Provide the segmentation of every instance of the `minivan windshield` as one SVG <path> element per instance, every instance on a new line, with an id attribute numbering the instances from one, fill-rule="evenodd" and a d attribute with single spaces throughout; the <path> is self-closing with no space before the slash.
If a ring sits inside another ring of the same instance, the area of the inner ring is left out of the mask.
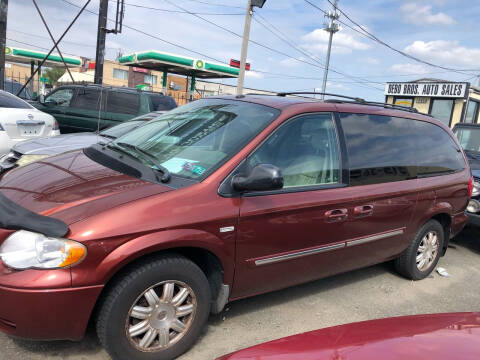
<path id="1" fill-rule="evenodd" d="M 278 117 L 280 111 L 271 107 L 239 101 L 220 99 L 202 99 L 177 108 L 120 137 L 112 143 L 111 150 L 119 149 L 130 152 L 138 161 L 151 168 L 190 179 L 201 180 L 205 178 L 235 154 Z"/>
<path id="2" fill-rule="evenodd" d="M 464 150 L 469 151 L 480 152 L 480 127 L 468 127 L 458 127 L 454 129 L 454 133 L 459 141 L 461 145 Z"/>

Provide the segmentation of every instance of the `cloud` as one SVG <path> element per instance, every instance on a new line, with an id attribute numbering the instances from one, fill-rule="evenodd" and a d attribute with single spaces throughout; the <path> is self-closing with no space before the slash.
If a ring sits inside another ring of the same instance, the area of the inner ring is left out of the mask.
<path id="1" fill-rule="evenodd" d="M 326 87 L 328 88 L 326 89 L 334 89 L 349 90 L 350 88 L 340 83 L 336 82 L 327 81 Z"/>
<path id="2" fill-rule="evenodd" d="M 280 64 L 281 65 L 287 67 L 293 67 L 297 66 L 302 65 L 302 62 L 296 60 L 292 58 L 285 58 L 279 62 Z M 298 57 L 298 59 L 302 60 L 306 60 L 302 57 Z"/>
<path id="3" fill-rule="evenodd" d="M 264 76 L 264 74 L 254 71 L 247 71 L 246 70 L 245 75 L 247 78 L 258 79 L 262 79 Z"/>
<path id="4" fill-rule="evenodd" d="M 380 60 L 378 58 L 370 57 L 362 57 L 358 59 L 361 61 L 361 62 L 373 65 L 377 65 L 380 64 Z"/>
<path id="5" fill-rule="evenodd" d="M 403 13 L 405 22 L 417 25 L 430 25 L 434 24 L 443 25 L 452 25 L 456 23 L 454 19 L 448 15 L 441 12 L 437 13 L 436 14 L 432 13 L 432 5 L 423 5 L 411 2 L 403 4 L 400 8 Z"/>
<path id="6" fill-rule="evenodd" d="M 338 32 L 333 36 L 332 53 L 345 54 L 351 53 L 354 50 L 366 50 L 370 48 L 370 45 L 357 40 L 349 33 Z M 321 54 L 326 53 L 329 39 L 329 34 L 325 31 L 321 29 L 315 29 L 315 30 L 301 37 L 301 43 L 300 47 L 315 54 Z"/>
<path id="7" fill-rule="evenodd" d="M 405 52 L 409 54 L 423 59 L 427 59 L 432 62 L 446 65 L 450 65 L 457 68 L 460 66 L 473 66 L 475 69 L 480 67 L 478 60 L 480 57 L 480 48 L 469 48 L 459 45 L 459 41 L 452 41 L 438 40 L 426 42 L 417 40 L 405 48 Z"/>
<path id="8" fill-rule="evenodd" d="M 422 75 L 432 71 L 428 69 L 426 65 L 418 64 L 406 63 L 402 63 L 404 64 L 395 64 L 390 67 L 390 71 L 391 71 L 396 74 L 415 75 Z"/>

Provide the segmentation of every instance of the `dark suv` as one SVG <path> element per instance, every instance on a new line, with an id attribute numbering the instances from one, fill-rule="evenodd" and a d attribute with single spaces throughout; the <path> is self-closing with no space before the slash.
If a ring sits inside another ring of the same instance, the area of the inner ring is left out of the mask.
<path id="1" fill-rule="evenodd" d="M 432 117 L 358 100 L 353 103 L 288 97 L 251 95 L 202 99 L 173 110 L 107 144 L 62 154 L 6 172 L 0 180 L 0 330 L 15 336 L 39 339 L 81 339 L 90 320 L 95 324 L 101 342 L 114 359 L 131 360 L 172 359 L 191 348 L 200 334 L 211 312 L 219 313 L 228 302 L 394 259 L 397 271 L 410 280 L 427 278 L 447 249 L 449 240 L 463 228 L 467 220 L 465 213 L 473 185 L 470 169 L 457 140 L 450 129 Z"/>
<path id="2" fill-rule="evenodd" d="M 459 123 L 454 126 L 453 131 L 457 137 L 468 159 L 474 180 L 472 197 L 467 208 L 467 214 L 469 218 L 469 223 L 473 225 L 480 226 L 480 124 Z"/>
<path id="3" fill-rule="evenodd" d="M 95 85 L 71 85 L 69 86 L 60 86 L 39 102 L 33 103 L 38 109 L 54 116 L 59 124 L 61 133 L 85 132 L 102 130 L 141 115 L 154 111 L 162 110 L 167 111 L 178 106 L 172 97 L 158 93 L 141 91 L 136 89 L 117 87 L 103 87 Z"/>

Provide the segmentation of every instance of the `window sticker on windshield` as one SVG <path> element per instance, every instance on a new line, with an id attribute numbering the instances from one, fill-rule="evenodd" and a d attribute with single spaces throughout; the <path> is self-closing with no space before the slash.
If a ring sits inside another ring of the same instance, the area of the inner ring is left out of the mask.
<path id="1" fill-rule="evenodd" d="M 198 175 L 202 175 L 206 170 L 204 167 L 197 165 L 191 162 L 187 162 L 183 165 L 183 169 L 191 172 Z"/>
<path id="2" fill-rule="evenodd" d="M 179 158 L 175 157 L 161 164 L 165 167 L 171 172 L 174 173 L 179 173 L 183 170 L 185 170 L 186 163 L 187 164 L 192 164 L 189 166 L 195 166 L 194 164 L 198 162 L 198 161 L 183 158 Z"/>

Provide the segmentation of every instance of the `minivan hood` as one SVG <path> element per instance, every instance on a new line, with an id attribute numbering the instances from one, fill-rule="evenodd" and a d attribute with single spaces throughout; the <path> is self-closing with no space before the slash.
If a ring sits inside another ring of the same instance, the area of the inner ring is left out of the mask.
<path id="1" fill-rule="evenodd" d="M 18 168 L 6 173 L 0 180 L 0 192 L 14 202 L 34 212 L 47 216 L 51 216 L 61 220 L 69 225 L 98 213 L 122 204 L 142 198 L 172 190 L 169 187 L 144 181 L 112 170 L 97 163 L 86 156 L 82 150 L 78 150 L 58 155 Z"/>
<path id="2" fill-rule="evenodd" d="M 12 150 L 23 155 L 54 155 L 73 150 L 82 149 L 97 143 L 101 141 L 108 142 L 108 139 L 94 133 L 77 133 L 73 134 L 66 134 L 52 137 L 35 139 L 23 141 L 14 146 Z"/>

